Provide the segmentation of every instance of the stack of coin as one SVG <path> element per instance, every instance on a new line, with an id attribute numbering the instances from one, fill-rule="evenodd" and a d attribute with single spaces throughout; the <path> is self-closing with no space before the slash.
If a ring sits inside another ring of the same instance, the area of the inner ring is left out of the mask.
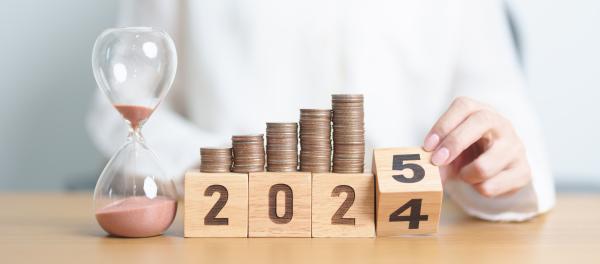
<path id="1" fill-rule="evenodd" d="M 200 150 L 201 160 L 200 171 L 213 173 L 230 172 L 232 164 L 232 152 L 231 148 L 201 148 Z"/>
<path id="2" fill-rule="evenodd" d="M 239 172 L 243 173 L 264 171 L 265 159 L 264 143 L 263 134 L 257 135 L 244 135 L 232 136 L 233 156 L 233 172 Z"/>
<path id="3" fill-rule="evenodd" d="M 331 168 L 331 110 L 315 109 L 300 109 L 300 143 L 301 147 L 300 156 L 300 171 L 307 172 L 329 172 Z"/>
<path id="4" fill-rule="evenodd" d="M 362 173 L 364 170 L 365 143 L 363 94 L 336 94 L 332 96 L 333 122 L 333 140 L 334 144 L 333 165 L 333 172 L 340 173 Z"/>
<path id="5" fill-rule="evenodd" d="M 267 143 L 266 147 L 267 159 L 267 171 L 274 172 L 286 172 L 297 171 L 298 163 L 298 123 L 267 123 L 266 131 Z"/>

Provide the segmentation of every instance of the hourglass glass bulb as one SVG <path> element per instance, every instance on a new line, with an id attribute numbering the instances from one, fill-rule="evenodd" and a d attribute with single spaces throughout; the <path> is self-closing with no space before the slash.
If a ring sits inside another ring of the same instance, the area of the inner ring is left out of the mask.
<path id="1" fill-rule="evenodd" d="M 106 30 L 98 37 L 94 46 L 92 61 L 94 75 L 99 87 L 108 98 L 116 109 L 131 127 L 131 133 L 124 146 L 119 149 L 109 161 L 99 178 L 94 193 L 94 202 L 96 218 L 102 228 L 112 235 L 127 237 L 143 237 L 159 235 L 170 226 L 176 214 L 177 204 L 176 190 L 172 181 L 160 167 L 157 157 L 146 145 L 142 138 L 140 128 L 167 94 L 174 79 L 177 61 L 175 47 L 172 40 L 165 32 L 149 28 L 119 28 Z"/>
<path id="2" fill-rule="evenodd" d="M 92 64 L 94 75 L 100 88 L 133 129 L 140 127 L 149 117 L 157 105 L 164 99 L 174 80 L 177 64 L 177 58 L 175 46 L 172 40 L 166 32 L 146 27 L 132 27 L 130 28 L 118 28 L 105 30 L 98 38 L 94 46 L 92 57 Z"/>

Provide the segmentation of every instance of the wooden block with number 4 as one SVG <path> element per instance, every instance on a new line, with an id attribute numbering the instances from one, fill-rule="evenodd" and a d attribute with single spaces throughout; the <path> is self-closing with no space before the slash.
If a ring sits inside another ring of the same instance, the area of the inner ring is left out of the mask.
<path id="1" fill-rule="evenodd" d="M 257 172 L 249 174 L 249 225 L 248 229 L 249 237 L 311 237 L 311 173 L 307 172 Z"/>
<path id="2" fill-rule="evenodd" d="M 185 192 L 184 203 L 184 237 L 247 237 L 248 215 L 248 174 L 240 173 L 207 173 L 201 172 L 197 171 L 190 171 L 185 174 L 184 185 Z"/>
<path id="3" fill-rule="evenodd" d="M 376 207 L 376 227 L 378 236 L 394 236 L 408 234 L 427 234 L 437 232 L 443 193 L 439 169 L 431 163 L 431 153 L 425 151 L 421 148 L 383 148 L 385 149 L 374 149 L 373 164 L 372 168 L 376 178 Z"/>
<path id="4" fill-rule="evenodd" d="M 368 173 L 345 174 L 337 173 L 313 173 L 312 190 L 312 237 L 374 237 L 375 233 L 374 224 L 374 178 L 372 174 Z"/>

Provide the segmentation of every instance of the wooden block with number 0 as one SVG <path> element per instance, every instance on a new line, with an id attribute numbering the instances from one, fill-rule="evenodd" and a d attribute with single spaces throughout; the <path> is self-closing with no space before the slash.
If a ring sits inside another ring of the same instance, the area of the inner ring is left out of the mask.
<path id="1" fill-rule="evenodd" d="M 249 224 L 248 229 L 249 237 L 311 237 L 311 173 L 305 172 L 257 172 L 249 174 Z"/>
<path id="2" fill-rule="evenodd" d="M 196 171 L 188 171 L 185 176 L 184 219 L 184 237 L 247 237 L 248 217 L 248 174 L 240 173 L 207 173 Z"/>
<path id="3" fill-rule="evenodd" d="M 377 199 L 376 218 L 377 236 L 393 236 L 407 234 L 427 234 L 437 232 L 443 194 L 439 168 L 431 163 L 431 153 L 426 152 L 421 148 L 387 148 L 383 149 L 375 149 L 373 159 L 373 172 L 376 176 Z"/>
<path id="4" fill-rule="evenodd" d="M 374 178 L 372 174 L 368 173 L 361 174 L 319 173 L 314 173 L 312 183 L 312 237 L 371 237 L 375 236 L 374 221 Z"/>

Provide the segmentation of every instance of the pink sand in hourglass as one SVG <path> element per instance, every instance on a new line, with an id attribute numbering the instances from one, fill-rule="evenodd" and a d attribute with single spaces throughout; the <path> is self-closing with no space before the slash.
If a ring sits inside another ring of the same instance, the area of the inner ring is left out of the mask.
<path id="1" fill-rule="evenodd" d="M 170 226 L 175 217 L 177 209 L 177 202 L 167 197 L 161 196 L 151 199 L 141 196 L 133 196 L 116 201 L 96 210 L 96 218 L 102 228 L 109 233 L 113 235 L 125 237 L 146 237 L 160 235 Z"/>
<path id="2" fill-rule="evenodd" d="M 124 118 L 128 120 L 131 124 L 132 128 L 136 128 L 146 120 L 152 113 L 154 109 L 143 106 L 131 105 L 126 105 L 114 104 L 115 108 L 122 114 Z"/>

